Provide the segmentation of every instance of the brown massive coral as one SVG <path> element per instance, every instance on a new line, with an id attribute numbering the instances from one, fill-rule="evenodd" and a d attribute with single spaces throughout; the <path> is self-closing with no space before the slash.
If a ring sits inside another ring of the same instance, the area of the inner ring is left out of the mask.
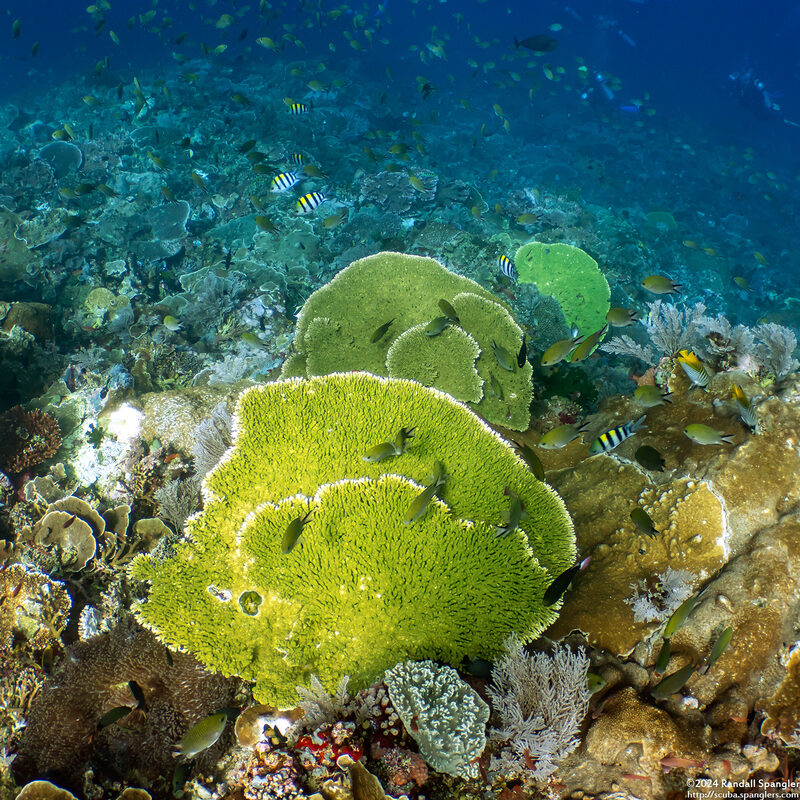
<path id="1" fill-rule="evenodd" d="M 27 412 L 20 406 L 15 406 L 0 415 L 0 469 L 12 473 L 18 473 L 38 464 L 54 455 L 60 446 L 62 440 L 58 423 L 50 415 L 38 410 Z"/>
<path id="2" fill-rule="evenodd" d="M 46 683 L 32 705 L 13 766 L 17 781 L 29 780 L 45 772 L 63 786 L 79 790 L 82 772 L 91 763 L 98 781 L 123 775 L 136 776 L 142 785 L 165 790 L 161 779 L 170 780 L 176 765 L 171 749 L 187 730 L 206 715 L 231 704 L 237 683 L 206 671 L 190 654 L 168 652 L 155 636 L 127 619 L 110 632 L 69 647 L 68 656 Z M 101 728 L 99 722 L 105 713 L 122 706 L 130 706 L 131 712 L 119 721 Z M 197 760 L 200 766 L 212 764 L 220 755 L 222 744 L 212 747 Z M 133 681 L 141 688 L 147 705 L 139 709 L 129 684 Z"/>

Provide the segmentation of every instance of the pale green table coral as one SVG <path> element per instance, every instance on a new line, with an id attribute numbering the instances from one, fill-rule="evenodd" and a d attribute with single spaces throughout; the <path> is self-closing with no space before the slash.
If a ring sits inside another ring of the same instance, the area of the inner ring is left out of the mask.
<path id="1" fill-rule="evenodd" d="M 576 325 L 582 335 L 587 336 L 601 329 L 606 323 L 606 316 L 610 308 L 610 289 L 607 280 L 600 270 L 596 261 L 584 251 L 571 245 L 560 243 L 531 242 L 520 247 L 515 256 L 515 263 L 520 283 L 534 283 L 542 294 L 552 295 L 558 302 L 569 326 Z"/>
<path id="2" fill-rule="evenodd" d="M 526 430 L 530 420 L 529 409 L 533 394 L 531 364 L 517 366 L 516 359 L 524 334 L 504 303 L 474 281 L 451 272 L 434 259 L 392 252 L 383 252 L 353 262 L 308 298 L 299 314 L 293 352 L 283 367 L 282 377 L 306 377 L 356 370 L 386 376 L 411 378 L 447 392 L 468 404 L 490 422 L 516 430 Z M 443 298 L 458 312 L 462 337 L 451 329 L 445 331 L 449 347 L 436 340 L 442 337 L 426 337 L 423 331 L 429 322 L 443 313 L 438 303 Z M 492 340 L 512 354 L 512 370 L 500 367 L 492 349 Z M 378 342 L 371 342 L 374 332 L 391 320 L 391 325 Z"/>
<path id="3" fill-rule="evenodd" d="M 553 578 L 575 561 L 574 534 L 569 516 L 558 494 L 534 478 L 510 446 L 464 406 L 447 395 L 412 382 L 350 372 L 306 380 L 290 379 L 247 390 L 238 401 L 234 450 L 204 480 L 205 509 L 187 525 L 188 538 L 168 561 L 138 557 L 130 569 L 133 578 L 151 581 L 150 597 L 135 608 L 137 617 L 170 645 L 191 651 L 208 667 L 253 681 L 257 699 L 282 706 L 296 704 L 295 688 L 314 674 L 331 690 L 346 673 L 358 689 L 401 660 L 433 658 L 456 665 L 464 655 L 494 657 L 512 630 L 528 641 L 556 619 L 556 611 L 542 606 L 542 594 Z M 403 523 L 408 507 L 423 489 L 438 459 L 449 477 L 423 517 L 409 526 Z M 375 464 L 362 460 L 374 445 L 392 438 L 401 426 L 415 428 L 407 452 Z M 497 539 L 495 526 L 504 523 L 511 501 L 506 489 L 519 495 L 529 513 L 519 529 Z M 313 510 L 299 543 L 285 555 L 281 543 L 289 522 Z"/>

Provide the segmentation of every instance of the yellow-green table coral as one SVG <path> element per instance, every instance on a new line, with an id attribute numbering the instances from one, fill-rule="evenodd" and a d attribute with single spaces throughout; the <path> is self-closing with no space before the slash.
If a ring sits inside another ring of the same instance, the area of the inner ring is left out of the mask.
<path id="1" fill-rule="evenodd" d="M 555 619 L 556 612 L 540 603 L 545 587 L 575 559 L 574 533 L 563 503 L 554 491 L 535 479 L 512 449 L 468 409 L 445 394 L 410 381 L 383 379 L 362 372 L 303 380 L 289 379 L 249 390 L 240 397 L 235 421 L 236 441 L 230 455 L 204 479 L 205 510 L 188 524 L 188 536 L 170 560 L 138 557 L 131 567 L 132 577 L 151 581 L 150 597 L 135 608 L 138 618 L 172 646 L 189 650 L 212 669 L 256 681 L 254 691 L 259 701 L 288 706 L 296 703 L 295 687 L 315 673 L 331 691 L 346 673 L 356 687 L 367 685 L 399 660 L 433 658 L 455 665 L 466 654 L 492 658 L 512 630 L 529 640 Z M 409 526 L 402 521 L 411 502 L 422 490 L 438 459 L 450 477 L 424 517 Z M 373 464 L 362 459 L 368 449 L 393 437 L 400 427 L 415 427 L 409 448 L 402 455 Z M 519 529 L 500 539 L 494 527 L 506 521 L 510 500 L 506 489 L 519 495 L 529 513 Z M 282 538 L 289 522 L 313 510 L 299 542 L 287 555 L 282 552 Z"/>
<path id="2" fill-rule="evenodd" d="M 531 242 L 520 247 L 515 256 L 515 263 L 520 283 L 534 283 L 542 294 L 551 295 L 558 301 L 568 325 L 576 325 L 581 333 L 587 336 L 603 327 L 610 305 L 610 290 L 607 280 L 598 267 L 597 262 L 582 249 L 563 243 L 553 243 Z"/>
<path id="3" fill-rule="evenodd" d="M 356 370 L 386 376 L 411 378 L 447 392 L 467 403 L 490 422 L 518 430 L 526 430 L 530 422 L 529 408 L 533 393 L 531 364 L 518 367 L 515 360 L 524 334 L 503 303 L 474 281 L 452 273 L 434 259 L 391 252 L 383 252 L 354 262 L 309 297 L 299 313 L 293 353 L 284 366 L 282 377 L 306 377 Z M 425 343 L 423 329 L 431 320 L 443 314 L 437 302 L 445 298 L 456 310 L 464 336 L 445 330 L 449 348 L 433 337 Z M 492 340 L 512 354 L 512 371 L 499 366 L 492 347 Z M 374 332 L 391 320 L 389 330 L 376 342 L 371 342 Z"/>

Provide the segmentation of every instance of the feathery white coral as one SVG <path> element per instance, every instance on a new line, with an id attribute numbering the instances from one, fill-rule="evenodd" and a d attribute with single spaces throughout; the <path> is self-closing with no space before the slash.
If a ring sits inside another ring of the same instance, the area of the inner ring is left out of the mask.
<path id="1" fill-rule="evenodd" d="M 541 652 L 531 655 L 527 653 L 518 637 L 512 636 L 505 642 L 506 654 L 492 669 L 492 683 L 487 689 L 494 708 L 502 720 L 502 727 L 490 731 L 490 739 L 506 743 L 498 757 L 493 757 L 489 772 L 508 777 L 514 776 L 543 783 L 557 769 L 557 764 L 579 744 L 577 736 L 580 725 L 588 709 L 589 695 L 587 684 L 589 660 L 582 648 L 575 652 L 565 645 L 556 645 L 552 654 Z M 531 760 L 536 766 L 530 768 Z"/>

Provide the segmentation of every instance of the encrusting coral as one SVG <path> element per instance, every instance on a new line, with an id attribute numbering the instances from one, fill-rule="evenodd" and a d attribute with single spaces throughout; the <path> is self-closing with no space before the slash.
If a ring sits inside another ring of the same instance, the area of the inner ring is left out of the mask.
<path id="1" fill-rule="evenodd" d="M 284 365 L 282 377 L 319 375 L 355 370 L 401 378 L 411 378 L 450 393 L 492 423 L 516 430 L 526 430 L 530 419 L 529 407 L 533 393 L 530 363 L 518 366 L 516 357 L 522 345 L 523 332 L 504 304 L 474 281 L 451 272 L 434 259 L 384 251 L 352 263 L 310 296 L 299 313 L 293 353 Z M 444 314 L 438 302 L 445 299 L 456 311 L 461 336 L 446 329 L 434 337 L 423 332 L 428 323 Z M 372 338 L 381 327 L 391 321 L 388 330 L 373 343 Z M 504 365 L 495 348 L 500 348 L 507 354 Z M 446 344 L 436 341 L 447 333 Z"/>
<path id="2" fill-rule="evenodd" d="M 130 569 L 132 578 L 151 581 L 150 597 L 135 608 L 138 618 L 168 642 L 193 652 L 209 667 L 255 681 L 254 693 L 258 701 L 294 705 L 297 687 L 315 673 L 327 688 L 335 687 L 346 673 L 358 689 L 401 660 L 431 658 L 457 664 L 465 654 L 493 657 L 511 631 L 528 641 L 555 618 L 557 606 L 542 606 L 543 589 L 574 560 L 573 527 L 558 495 L 534 478 L 512 449 L 466 408 L 447 395 L 412 382 L 352 373 L 281 381 L 248 390 L 240 397 L 236 414 L 234 450 L 204 479 L 205 510 L 187 523 L 188 541 L 180 543 L 172 560 L 137 557 Z M 448 474 L 439 499 L 432 497 L 426 513 L 407 525 L 408 509 L 427 485 L 438 460 Z M 363 456 L 377 444 L 393 438 L 401 426 L 414 429 L 410 445 L 401 455 L 371 464 Z M 508 520 L 511 493 L 520 497 L 528 516 L 507 536 L 495 537 L 496 527 Z M 295 549 L 284 545 L 288 526 L 312 512 Z"/>
<path id="3" fill-rule="evenodd" d="M 38 464 L 54 455 L 61 444 L 61 435 L 57 421 L 44 412 L 37 410 L 27 412 L 20 406 L 15 406 L 0 415 L 0 469 L 12 473 L 18 473 Z"/>

